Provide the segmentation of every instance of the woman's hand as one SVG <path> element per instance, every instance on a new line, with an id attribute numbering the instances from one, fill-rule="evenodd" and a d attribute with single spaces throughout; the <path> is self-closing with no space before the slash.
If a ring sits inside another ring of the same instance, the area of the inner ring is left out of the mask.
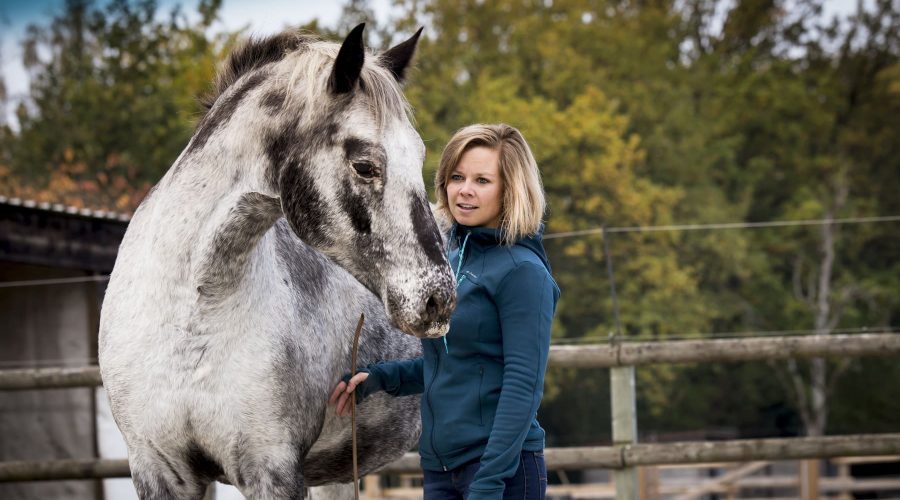
<path id="1" fill-rule="evenodd" d="M 335 412 L 337 416 L 349 416 L 351 413 L 351 406 L 349 403 L 349 399 L 354 392 L 357 386 L 363 382 L 368 378 L 369 373 L 365 372 L 360 372 L 350 378 L 349 383 L 342 381 L 338 384 L 331 395 L 329 401 L 329 405 L 336 405 Z"/>

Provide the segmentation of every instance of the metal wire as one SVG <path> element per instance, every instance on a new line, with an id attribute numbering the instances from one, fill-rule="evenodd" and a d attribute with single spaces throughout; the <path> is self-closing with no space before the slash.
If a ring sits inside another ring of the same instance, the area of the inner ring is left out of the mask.
<path id="1" fill-rule="evenodd" d="M 51 279 L 27 280 L 0 282 L 0 288 L 10 288 L 32 286 L 40 286 L 79 283 L 109 281 L 109 275 L 99 275 L 97 276 L 93 276 Z"/>
<path id="2" fill-rule="evenodd" d="M 679 231 L 725 229 L 751 229 L 775 227 L 807 226 L 831 224 L 851 224 L 881 222 L 900 222 L 900 215 L 893 216 L 863 217 L 835 219 L 823 219 L 780 221 L 697 224 L 648 226 L 614 227 L 608 227 L 604 230 L 608 233 Z M 603 226 L 591 229 L 547 234 L 542 237 L 546 240 L 600 234 L 604 232 Z"/>

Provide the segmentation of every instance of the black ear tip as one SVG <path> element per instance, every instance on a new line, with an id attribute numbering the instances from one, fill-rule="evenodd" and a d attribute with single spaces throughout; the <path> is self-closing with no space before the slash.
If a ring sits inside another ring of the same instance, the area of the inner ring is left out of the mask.
<path id="1" fill-rule="evenodd" d="M 407 40 L 387 50 L 378 57 L 383 65 L 390 69 L 397 81 L 402 83 L 405 77 L 405 71 L 413 56 L 419 38 L 424 29 L 423 25 Z"/>
<path id="2" fill-rule="evenodd" d="M 349 42 L 353 46 L 357 45 L 362 46 L 363 44 L 363 34 L 365 26 L 365 23 L 360 23 L 350 31 L 350 32 L 345 38 L 345 43 Z"/>
<path id="3" fill-rule="evenodd" d="M 342 43 L 337 55 L 330 80 L 330 85 L 333 92 L 339 94 L 350 92 L 358 81 L 365 57 L 365 52 L 362 34 L 366 23 L 361 23 L 353 28 Z"/>
<path id="4" fill-rule="evenodd" d="M 411 43 L 416 44 L 422 33 L 424 29 L 424 26 L 423 26 L 419 28 L 409 40 Z"/>

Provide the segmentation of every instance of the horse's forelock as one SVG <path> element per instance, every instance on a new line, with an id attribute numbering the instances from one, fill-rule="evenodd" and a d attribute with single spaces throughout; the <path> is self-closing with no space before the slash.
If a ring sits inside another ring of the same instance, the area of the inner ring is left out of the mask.
<path id="1" fill-rule="evenodd" d="M 402 91 L 402 87 L 390 69 L 380 65 L 375 54 L 368 53 L 361 72 L 357 89 L 352 95 L 354 99 L 361 97 L 367 101 L 367 108 L 373 113 L 376 123 L 379 128 L 394 118 L 413 120 L 412 110 Z M 288 89 L 294 89 L 298 82 L 303 82 L 301 98 L 294 92 L 288 92 L 288 99 L 285 106 L 292 100 L 300 98 L 307 104 L 322 104 L 319 109 L 323 112 L 333 111 L 326 104 L 333 101 L 328 95 L 330 91 L 328 83 L 335 60 L 340 49 L 340 45 L 332 42 L 317 41 L 307 45 L 307 50 L 291 54 L 296 59 L 288 82 Z"/>

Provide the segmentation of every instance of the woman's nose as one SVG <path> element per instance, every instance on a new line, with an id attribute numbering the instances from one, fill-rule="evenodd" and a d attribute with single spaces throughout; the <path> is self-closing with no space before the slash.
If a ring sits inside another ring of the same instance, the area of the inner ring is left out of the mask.
<path id="1" fill-rule="evenodd" d="M 467 181 L 465 181 L 461 187 L 460 190 L 460 194 L 463 195 L 469 196 L 473 195 L 474 191 L 473 191 L 471 183 Z"/>

